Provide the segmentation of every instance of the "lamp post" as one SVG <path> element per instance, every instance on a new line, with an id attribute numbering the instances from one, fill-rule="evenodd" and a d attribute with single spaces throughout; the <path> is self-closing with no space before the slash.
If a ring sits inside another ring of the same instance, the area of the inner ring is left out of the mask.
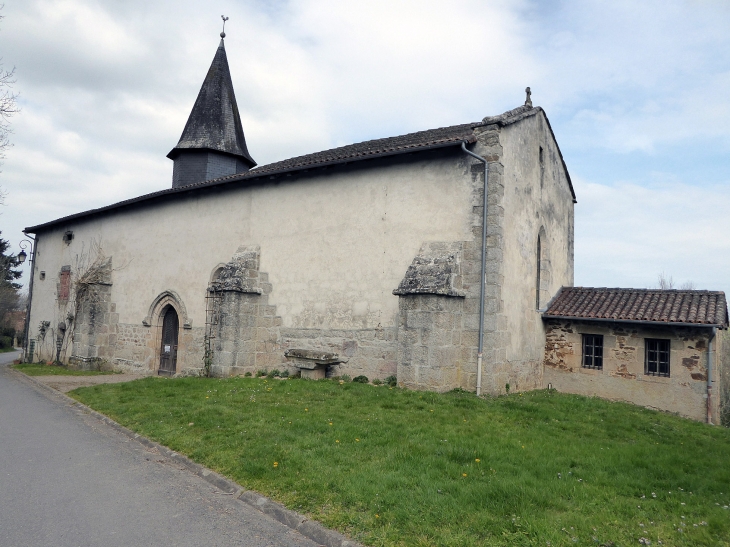
<path id="1" fill-rule="evenodd" d="M 22 265 L 26 260 L 28 256 L 25 249 L 29 249 L 31 255 L 29 264 L 30 268 L 30 276 L 29 289 L 26 310 L 26 316 L 24 328 L 23 347 L 23 361 L 30 359 L 32 362 L 33 355 L 28 356 L 29 331 L 30 315 L 33 288 L 35 248 L 34 244 L 36 239 L 31 238 L 20 241 L 19 246 L 21 249 L 17 256 L 18 262 Z"/>

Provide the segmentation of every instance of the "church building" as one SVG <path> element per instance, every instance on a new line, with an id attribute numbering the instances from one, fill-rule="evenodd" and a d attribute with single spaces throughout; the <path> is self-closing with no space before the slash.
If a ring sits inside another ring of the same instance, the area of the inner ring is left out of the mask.
<path id="1" fill-rule="evenodd" d="M 478 121 L 369 141 L 258 166 L 247 147 L 222 38 L 178 144 L 171 150 L 172 184 L 156 192 L 26 228 L 35 238 L 32 274 L 32 299 L 25 359 L 59 360 L 82 368 L 104 368 L 148 374 L 232 376 L 276 369 L 309 378 L 344 375 L 383 379 L 394 376 L 401 387 L 442 391 L 460 388 L 487 395 L 559 385 L 568 353 L 583 351 L 574 340 L 555 341 L 570 330 L 574 317 L 562 314 L 549 320 L 550 305 L 573 288 L 575 191 L 545 111 L 531 104 L 529 91 L 524 105 Z M 728 326 L 724 295 L 715 303 L 714 328 Z M 560 358 L 548 346 L 559 344 Z M 705 366 L 697 356 L 697 374 Z M 580 393 L 581 383 L 570 383 Z"/>

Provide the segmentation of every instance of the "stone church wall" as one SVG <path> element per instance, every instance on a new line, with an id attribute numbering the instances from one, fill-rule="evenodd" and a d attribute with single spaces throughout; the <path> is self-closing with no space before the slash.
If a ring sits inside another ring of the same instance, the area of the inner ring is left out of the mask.
<path id="1" fill-rule="evenodd" d="M 109 302 L 115 305 L 114 343 L 104 353 L 115 368 L 155 374 L 159 363 L 162 303 L 175 307 L 180 321 L 177 373 L 200 374 L 208 366 L 214 375 L 238 374 L 273 368 L 293 370 L 302 352 L 317 351 L 327 354 L 328 374 L 384 378 L 397 373 L 403 386 L 442 390 L 475 388 L 480 283 L 483 186 L 483 166 L 455 147 L 368 161 L 179 194 L 71 222 L 39 234 L 30 335 L 36 337 L 41 319 L 55 324 L 62 319 L 54 307 L 57 295 L 52 284 L 40 279 L 40 270 L 55 271 L 95 241 L 116 264 Z M 554 174 L 555 189 L 544 193 L 544 211 L 533 200 L 523 200 L 529 212 L 521 214 L 514 186 L 540 185 L 533 172 L 537 156 L 521 160 L 524 177 L 504 164 L 520 154 L 509 148 L 532 134 L 510 136 L 511 127 L 481 127 L 474 151 L 490 159 L 485 340 L 483 386 L 486 393 L 499 394 L 509 382 L 514 390 L 541 387 L 539 314 L 509 303 L 533 291 L 535 257 L 523 253 L 535 245 L 531 216 L 563 213 L 569 217 L 561 224 L 543 223 L 549 245 L 544 292 L 549 293 L 562 284 L 572 284 L 572 258 L 555 256 L 572 250 L 572 208 L 556 203 L 566 199 L 564 174 Z M 399 291 L 411 267 L 423 257 L 435 267 L 439 249 L 450 251 L 457 263 L 448 280 L 455 293 Z M 241 267 L 242 285 L 214 288 L 216 272 L 235 261 L 236 249 L 247 251 L 256 248 L 255 264 Z M 213 299 L 220 307 L 219 321 L 213 331 L 209 307 Z M 65 231 L 75 232 L 70 242 L 62 237 Z M 516 230 L 524 222 L 527 236 Z"/>
<path id="2" fill-rule="evenodd" d="M 538 114 L 514 124 L 484 132 L 480 139 L 484 139 L 500 152 L 504 167 L 501 179 L 492 197 L 496 211 L 491 220 L 500 223 L 488 245 L 493 245 L 495 254 L 494 269 L 488 272 L 494 292 L 488 308 L 494 315 L 487 344 L 495 353 L 493 361 L 485 359 L 489 366 L 489 392 L 503 394 L 508 383 L 512 391 L 545 387 L 542 377 L 545 333 L 540 310 L 544 308 L 561 287 L 573 285 L 574 225 L 574 205 L 568 178 L 557 146 L 545 116 Z M 540 257 L 538 261 L 538 238 L 540 238 Z"/>

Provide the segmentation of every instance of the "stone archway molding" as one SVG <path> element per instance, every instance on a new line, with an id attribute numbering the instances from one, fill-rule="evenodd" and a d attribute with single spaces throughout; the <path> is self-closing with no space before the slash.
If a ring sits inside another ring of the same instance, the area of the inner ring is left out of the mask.
<path id="1" fill-rule="evenodd" d="M 169 290 L 165 290 L 156 297 L 150 306 L 147 316 L 143 319 L 142 324 L 148 327 L 152 326 L 153 322 L 153 318 L 157 316 L 162 308 L 169 304 L 176 310 L 181 320 L 183 329 L 192 329 L 192 322 L 188 317 L 186 308 L 181 298 L 175 291 Z"/>

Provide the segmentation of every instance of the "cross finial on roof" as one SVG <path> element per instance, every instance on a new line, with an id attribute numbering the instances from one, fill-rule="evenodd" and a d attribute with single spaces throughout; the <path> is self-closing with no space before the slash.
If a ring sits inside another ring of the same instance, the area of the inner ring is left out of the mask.
<path id="1" fill-rule="evenodd" d="M 226 34 L 225 33 L 225 22 L 230 18 L 223 15 L 221 15 L 221 17 L 223 21 L 223 30 L 220 34 L 221 39 L 222 38 L 225 38 Z"/>
<path id="2" fill-rule="evenodd" d="M 532 107 L 531 95 L 531 91 L 530 87 L 526 87 L 525 91 L 526 93 L 526 99 L 524 104 L 527 106 Z"/>

